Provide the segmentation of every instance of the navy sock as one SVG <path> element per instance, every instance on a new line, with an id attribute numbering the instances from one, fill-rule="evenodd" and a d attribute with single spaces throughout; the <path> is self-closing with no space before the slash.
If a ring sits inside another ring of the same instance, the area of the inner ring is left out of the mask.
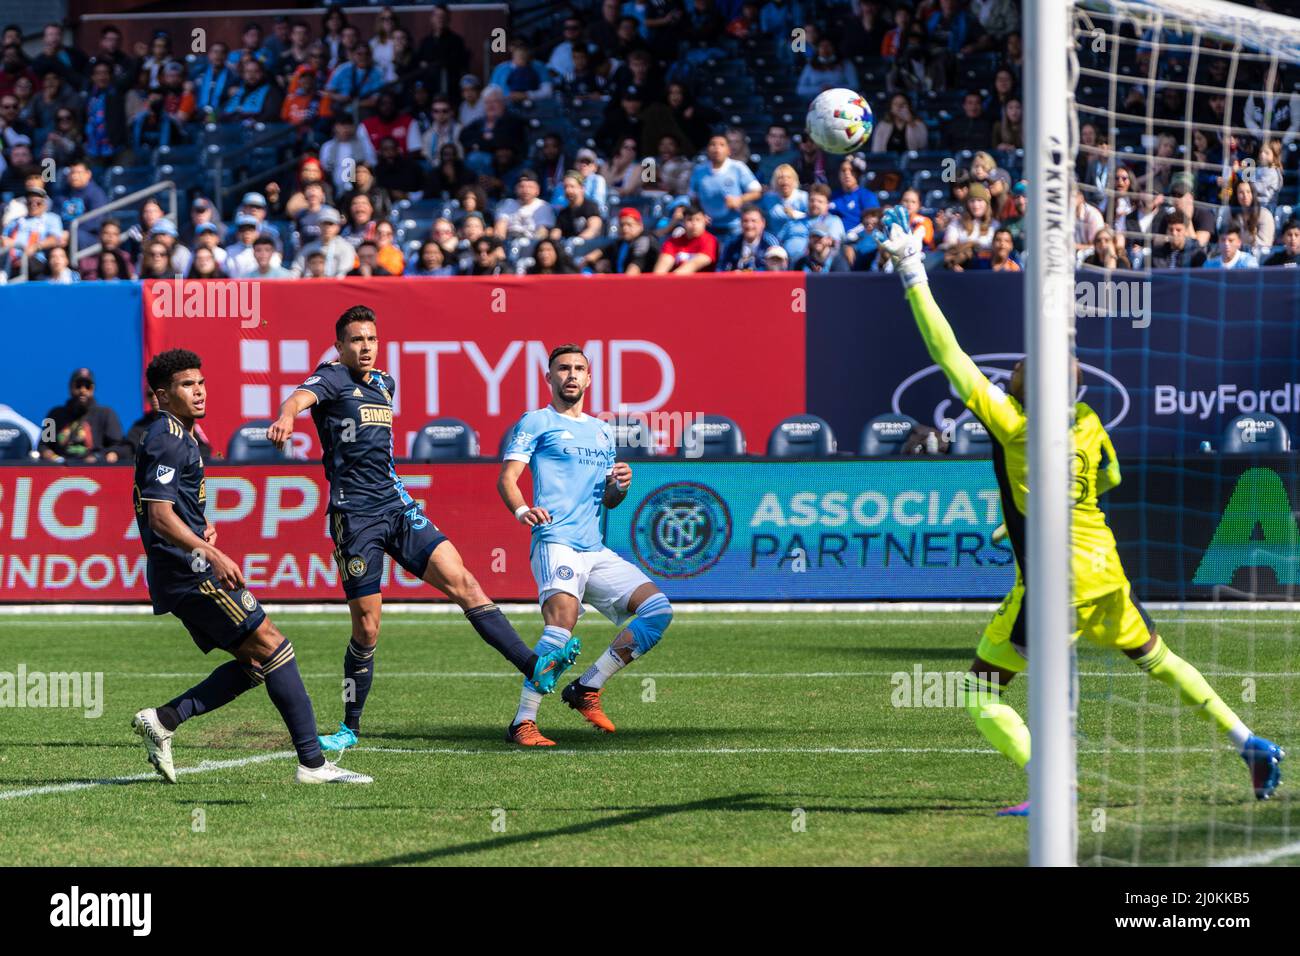
<path id="1" fill-rule="evenodd" d="M 344 664 L 344 724 L 355 732 L 359 732 L 360 717 L 372 683 L 375 664 L 375 646 L 367 648 L 351 638 L 345 651 Z"/>
<path id="2" fill-rule="evenodd" d="M 292 644 L 286 639 L 257 670 L 255 680 L 264 684 L 273 703 L 279 711 L 289 731 L 301 765 L 314 769 L 323 765 L 324 759 L 319 745 L 313 707 L 302 680 L 294 655 Z"/>
<path id="3" fill-rule="evenodd" d="M 531 679 L 539 657 L 522 640 L 504 615 L 494 603 L 466 610 L 466 616 L 481 638 L 519 670 L 525 677 Z"/>
<path id="4" fill-rule="evenodd" d="M 160 721 L 167 730 L 174 730 L 181 723 L 191 718 L 219 708 L 254 686 L 254 681 L 242 664 L 232 659 L 218 667 L 203 681 L 179 695 L 158 710 Z"/>

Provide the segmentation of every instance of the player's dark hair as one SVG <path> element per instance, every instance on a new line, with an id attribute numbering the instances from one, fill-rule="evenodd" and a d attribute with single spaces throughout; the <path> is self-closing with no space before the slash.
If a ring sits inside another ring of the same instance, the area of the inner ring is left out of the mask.
<path id="1" fill-rule="evenodd" d="M 146 369 L 146 377 L 151 392 L 168 388 L 175 373 L 190 369 L 201 369 L 201 359 L 196 353 L 183 349 L 171 349 L 153 356 Z"/>
<path id="2" fill-rule="evenodd" d="M 355 322 L 368 322 L 373 323 L 377 321 L 374 311 L 365 305 L 354 305 L 345 311 L 336 322 L 336 340 L 342 341 L 347 326 Z"/>
<path id="3" fill-rule="evenodd" d="M 548 359 L 548 370 L 552 365 L 557 358 L 567 354 L 581 354 L 586 360 L 587 358 L 581 347 L 576 344 L 568 343 L 557 347 L 552 350 Z"/>

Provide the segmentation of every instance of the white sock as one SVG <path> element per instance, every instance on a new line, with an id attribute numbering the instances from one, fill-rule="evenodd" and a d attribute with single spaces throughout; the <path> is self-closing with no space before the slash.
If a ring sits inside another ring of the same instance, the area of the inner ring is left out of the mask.
<path id="1" fill-rule="evenodd" d="M 1244 752 L 1246 742 L 1252 736 L 1251 732 L 1244 723 L 1238 722 L 1235 726 L 1229 729 L 1228 734 L 1233 744 L 1237 749 L 1239 753 Z"/>
<path id="2" fill-rule="evenodd" d="M 513 723 L 514 726 L 525 720 L 536 720 L 540 703 L 544 695 L 534 691 L 525 679 L 522 686 L 519 704 Z M 572 635 L 569 630 L 558 627 L 546 626 L 543 631 L 542 637 L 532 650 L 540 656 L 550 653 L 563 647 Z"/>
<path id="3" fill-rule="evenodd" d="M 595 689 L 600 689 L 608 679 L 623 668 L 626 664 L 611 646 L 590 666 L 580 679 L 582 685 Z"/>

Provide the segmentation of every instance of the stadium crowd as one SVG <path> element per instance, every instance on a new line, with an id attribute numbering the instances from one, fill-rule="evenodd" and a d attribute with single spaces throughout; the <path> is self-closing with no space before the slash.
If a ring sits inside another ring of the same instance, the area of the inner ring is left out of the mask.
<path id="1" fill-rule="evenodd" d="M 477 76 L 451 10 L 437 6 L 424 22 L 407 22 L 385 6 L 365 36 L 341 8 L 330 8 L 321 33 L 293 16 L 230 24 L 231 36 L 213 37 L 203 54 L 178 52 L 166 31 L 128 52 L 117 27 L 104 25 L 94 51 L 67 46 L 62 26 L 48 25 L 37 54 L 25 53 L 20 29 L 6 26 L 0 39 L 1 281 L 23 278 L 56 283 L 129 278 L 298 278 L 801 270 L 811 272 L 888 269 L 873 236 L 884 208 L 901 203 L 922 230 L 933 268 L 1018 270 L 1025 254 L 1021 10 L 1019 0 L 853 0 L 839 3 L 798 0 L 605 0 L 560 8 L 536 40 L 512 33 L 507 58 Z M 1174 82 L 1157 86 L 1153 105 L 1142 82 L 1124 80 L 1119 114 L 1081 124 L 1077 174 L 1075 239 L 1081 265 L 1105 268 L 1295 266 L 1300 257 L 1300 223 L 1291 218 L 1300 123 L 1296 78 L 1274 69 L 1224 125 L 1227 53 L 1207 46 L 1192 105 Z M 846 158 L 825 154 L 800 129 L 807 101 L 826 88 L 861 89 L 874 104 L 876 124 L 867 150 Z M 285 135 L 264 159 L 268 174 L 227 199 L 210 174 L 211 148 L 277 129 Z M 77 218 L 159 177 L 166 168 L 184 192 L 174 219 L 161 195 L 73 227 Z M 1185 57 L 1161 57 L 1158 79 L 1186 79 Z M 1134 148 L 1134 131 L 1155 121 L 1152 157 Z M 1138 67 L 1146 47 L 1136 41 L 1129 51 Z"/>

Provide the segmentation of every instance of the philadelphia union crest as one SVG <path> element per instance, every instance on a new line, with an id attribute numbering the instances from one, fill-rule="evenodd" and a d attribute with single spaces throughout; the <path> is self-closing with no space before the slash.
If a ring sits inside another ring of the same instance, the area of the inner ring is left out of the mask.
<path id="1" fill-rule="evenodd" d="M 731 538 L 731 518 L 725 503 L 712 489 L 694 482 L 674 482 L 654 490 L 639 505 L 632 522 L 632 546 L 638 560 L 647 570 L 660 577 L 683 578 L 695 576 L 712 567 L 725 552 Z"/>

